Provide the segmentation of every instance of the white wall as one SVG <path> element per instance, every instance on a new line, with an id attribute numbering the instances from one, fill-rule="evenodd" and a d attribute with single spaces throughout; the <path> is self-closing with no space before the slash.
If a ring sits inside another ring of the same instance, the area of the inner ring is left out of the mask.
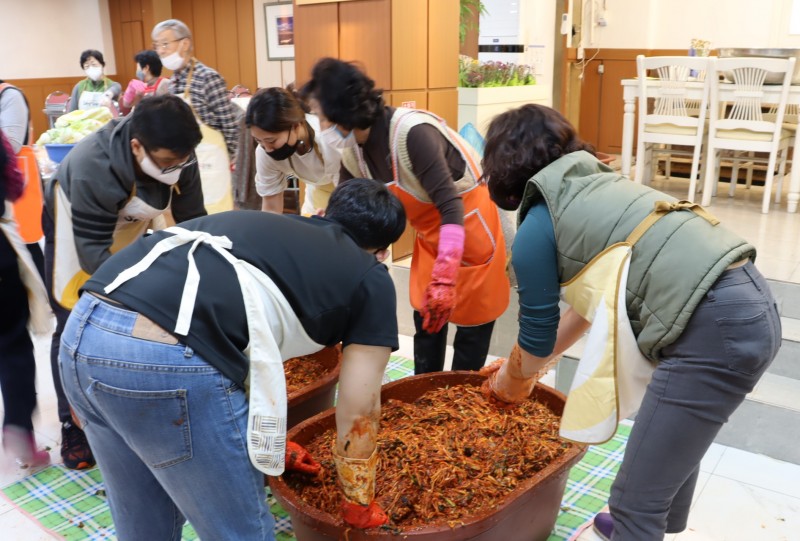
<path id="1" fill-rule="evenodd" d="M 729 47 L 779 48 L 800 47 L 800 35 L 789 35 L 789 23 L 793 0 L 575 0 L 576 3 L 583 1 L 584 15 L 583 25 L 584 35 L 583 46 L 587 48 L 602 48 L 688 49 L 692 38 L 709 40 L 712 48 Z M 594 9 L 596 15 L 604 9 L 606 27 L 596 26 L 597 16 L 593 25 L 589 14 Z"/>
<path id="2" fill-rule="evenodd" d="M 295 61 L 270 61 L 267 57 L 267 43 L 265 27 L 265 12 L 264 5 L 286 0 L 254 0 L 254 12 L 257 76 L 257 83 L 260 88 L 277 86 L 285 87 L 290 83 L 295 81 Z M 256 89 L 250 89 L 253 93 Z"/>
<path id="3" fill-rule="evenodd" d="M 107 0 L 0 0 L 0 79 L 23 79 L 84 76 L 79 61 L 81 52 L 87 49 L 95 49 L 102 52 L 106 63 L 105 72 L 108 76 L 116 74 L 114 51 Z"/>

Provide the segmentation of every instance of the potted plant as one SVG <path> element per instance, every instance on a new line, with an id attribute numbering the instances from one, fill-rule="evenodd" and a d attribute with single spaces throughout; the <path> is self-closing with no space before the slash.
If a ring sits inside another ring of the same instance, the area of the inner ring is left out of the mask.
<path id="1" fill-rule="evenodd" d="M 462 55 L 459 62 L 459 86 L 458 90 L 459 100 L 459 130 L 469 122 L 484 136 L 491 118 L 505 111 L 532 102 L 551 105 L 551 87 L 537 84 L 532 66 L 493 61 L 482 62 Z"/>

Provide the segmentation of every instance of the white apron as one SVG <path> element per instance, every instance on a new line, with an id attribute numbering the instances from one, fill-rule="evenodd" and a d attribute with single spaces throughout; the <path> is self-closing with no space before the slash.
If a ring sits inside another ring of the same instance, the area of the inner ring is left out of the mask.
<path id="1" fill-rule="evenodd" d="M 202 136 L 201 141 L 195 149 L 195 153 L 200 175 L 205 207 L 208 213 L 212 214 L 234 209 L 232 178 L 230 167 L 230 157 L 224 137 L 222 133 L 203 122 L 192 106 L 190 92 L 195 59 L 192 59 L 187 76 L 187 81 L 183 96 L 184 101 L 191 107 L 200 128 Z"/>
<path id="2" fill-rule="evenodd" d="M 719 221 L 697 204 L 685 201 L 673 202 L 657 201 L 653 212 L 640 223 L 624 242 L 614 244 L 593 258 L 575 277 L 562 285 L 562 299 L 592 325 L 562 415 L 560 430 L 561 437 L 581 443 L 598 444 L 606 442 L 614 436 L 619 421 L 635 413 L 640 405 L 655 368 L 654 364 L 641 353 L 628 318 L 625 295 L 631 255 L 636 243 L 653 224 L 671 211 L 691 210 L 715 225 Z"/>
<path id="3" fill-rule="evenodd" d="M 21 279 L 27 291 L 30 317 L 28 323 L 28 330 L 34 334 L 50 334 L 53 330 L 52 312 L 48 300 L 46 288 L 24 241 L 19 234 L 11 209 L 11 205 L 7 205 L 5 215 L 0 218 L 0 228 L 17 254 Z"/>
<path id="4" fill-rule="evenodd" d="M 200 279 L 193 255 L 199 244 L 205 244 L 219 253 L 235 268 L 245 305 L 250 342 L 244 352 L 250 362 L 248 379 L 249 405 L 247 436 L 249 458 L 254 467 L 268 475 L 280 475 L 284 471 L 287 419 L 287 395 L 283 362 L 287 359 L 316 352 L 324 348 L 309 337 L 284 295 L 267 275 L 251 264 L 232 255 L 229 251 L 233 243 L 226 237 L 213 236 L 203 231 L 190 231 L 174 225 L 164 231 L 174 234 L 158 242 L 148 254 L 135 265 L 120 273 L 116 279 L 104 289 L 107 294 L 144 271 L 162 254 L 185 244 L 192 244 L 188 254 L 188 269 L 177 320 L 173 333 L 186 336 L 189 331 Z"/>
<path id="5" fill-rule="evenodd" d="M 56 182 L 54 188 L 55 214 L 55 236 L 52 293 L 57 302 L 66 309 L 71 310 L 79 298 L 79 290 L 91 276 L 81 268 L 75 245 L 72 223 L 72 214 L 71 205 L 65 193 Z M 125 247 L 144 234 L 152 220 L 163 214 L 170 204 L 171 196 L 165 209 L 156 209 L 137 197 L 134 183 L 133 191 L 129 200 L 119 213 L 113 236 L 113 242 L 109 252 L 113 254 Z"/>
<path id="6" fill-rule="evenodd" d="M 88 110 L 103 107 L 104 92 L 83 91 L 80 95 L 78 108 L 81 110 Z"/>

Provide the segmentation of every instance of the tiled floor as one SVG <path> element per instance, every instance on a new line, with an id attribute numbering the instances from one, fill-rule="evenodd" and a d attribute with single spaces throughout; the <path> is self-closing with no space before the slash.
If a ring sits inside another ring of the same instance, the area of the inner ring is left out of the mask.
<path id="1" fill-rule="evenodd" d="M 800 466 L 714 444 L 704 460 L 687 531 L 678 535 L 666 536 L 671 541 L 800 541 Z M 800 283 L 800 214 L 788 214 L 785 210 L 785 202 L 767 215 L 760 214 L 761 189 L 756 187 L 748 191 L 740 188 L 735 199 L 729 199 L 724 186 L 710 209 L 726 225 L 755 244 L 759 253 L 757 265 L 768 278 Z M 40 411 L 36 423 L 37 437 L 40 443 L 51 447 L 53 460 L 59 460 L 57 449 L 60 437 L 48 357 L 49 341 L 42 339 L 36 341 L 37 353 L 37 378 Z M 0 498 L 0 540 L 35 541 L 52 539 L 23 514 Z M 686 198 L 686 180 L 661 178 L 654 181 L 653 186 L 681 198 Z M 0 472 L 0 487 L 25 477 L 28 472 L 3 462 Z M 413 356 L 411 337 L 401 337 L 401 355 Z M 582 536 L 582 541 L 596 541 L 596 537 L 589 531 Z M 771 388 L 762 390 L 768 395 L 781 390 Z M 800 334 L 800 329 L 792 329 L 793 333 Z"/>

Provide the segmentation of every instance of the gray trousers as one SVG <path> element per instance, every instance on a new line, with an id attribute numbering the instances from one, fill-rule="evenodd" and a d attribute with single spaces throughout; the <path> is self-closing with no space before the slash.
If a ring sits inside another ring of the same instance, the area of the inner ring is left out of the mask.
<path id="1" fill-rule="evenodd" d="M 662 541 L 665 533 L 676 533 L 685 530 L 701 460 L 721 428 L 755 385 L 776 355 L 781 343 L 781 325 L 776 305 L 766 281 L 751 262 L 744 266 L 724 272 L 695 310 L 686 328 L 677 341 L 662 350 L 662 357 L 648 387 L 629 439 L 619 473 L 612 486 L 609 503 L 614 525 L 613 541 Z"/>

